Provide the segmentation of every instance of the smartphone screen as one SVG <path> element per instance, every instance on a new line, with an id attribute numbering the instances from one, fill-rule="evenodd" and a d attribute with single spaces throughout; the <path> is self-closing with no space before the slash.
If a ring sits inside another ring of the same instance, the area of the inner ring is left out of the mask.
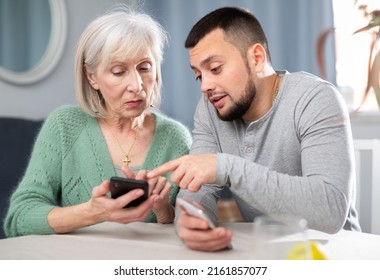
<path id="1" fill-rule="evenodd" d="M 132 190 L 137 189 L 142 189 L 145 193 L 140 197 L 132 201 L 123 208 L 134 207 L 135 207 L 139 205 L 148 198 L 149 189 L 147 181 L 139 180 L 113 176 L 110 180 L 110 187 L 111 197 L 114 198 L 118 198 L 118 197 L 127 193 Z"/>

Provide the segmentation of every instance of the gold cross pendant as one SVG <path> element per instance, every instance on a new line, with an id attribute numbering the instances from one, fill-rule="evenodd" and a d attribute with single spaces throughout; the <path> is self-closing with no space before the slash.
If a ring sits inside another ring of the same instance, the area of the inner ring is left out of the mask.
<path id="1" fill-rule="evenodd" d="M 131 161 L 128 156 L 128 154 L 123 161 L 126 165 L 127 167 Z"/>

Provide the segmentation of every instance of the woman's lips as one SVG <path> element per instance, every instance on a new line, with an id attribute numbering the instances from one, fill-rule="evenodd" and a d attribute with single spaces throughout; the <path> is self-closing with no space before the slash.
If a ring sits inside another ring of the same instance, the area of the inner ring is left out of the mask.
<path id="1" fill-rule="evenodd" d="M 131 100 L 133 101 L 129 101 L 125 103 L 126 107 L 133 108 L 140 106 L 140 105 L 142 102 L 142 100 Z"/>

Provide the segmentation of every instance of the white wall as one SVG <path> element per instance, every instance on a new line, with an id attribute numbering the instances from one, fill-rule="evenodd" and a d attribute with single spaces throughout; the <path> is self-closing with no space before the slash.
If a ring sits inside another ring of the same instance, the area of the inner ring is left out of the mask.
<path id="1" fill-rule="evenodd" d="M 65 104 L 76 104 L 74 86 L 73 71 L 75 46 L 78 39 L 87 24 L 94 18 L 102 13 L 110 7 L 115 1 L 105 0 L 65 0 L 68 19 L 68 31 L 65 49 L 56 69 L 44 79 L 34 84 L 25 86 L 18 86 L 10 84 L 0 79 L 0 117 L 6 116 L 11 117 L 19 117 L 33 119 L 40 119 L 44 118 L 53 110 L 59 106 Z M 131 2 L 127 0 L 119 1 L 117 2 Z"/>
<path id="2" fill-rule="evenodd" d="M 377 183 L 379 179 L 374 179 L 378 174 L 377 168 L 374 164 L 374 157 L 379 157 L 379 154 L 375 155 L 378 151 L 369 152 L 364 149 L 359 149 L 361 150 L 360 154 L 356 154 L 357 182 L 357 203 L 356 207 L 359 212 L 359 221 L 364 232 L 379 234 L 379 227 L 378 222 L 373 221 L 379 218 L 377 217 L 378 213 L 374 213 L 373 209 L 380 204 L 380 196 L 376 195 L 380 186 Z M 352 133 L 354 139 L 380 139 L 380 112 L 368 112 L 366 113 L 352 114 L 351 117 Z M 356 151 L 358 151 L 358 147 L 356 144 Z"/>
<path id="3" fill-rule="evenodd" d="M 380 111 L 378 112 L 369 112 L 357 114 L 357 115 L 353 114 L 351 117 L 352 132 L 354 139 L 380 139 Z"/>

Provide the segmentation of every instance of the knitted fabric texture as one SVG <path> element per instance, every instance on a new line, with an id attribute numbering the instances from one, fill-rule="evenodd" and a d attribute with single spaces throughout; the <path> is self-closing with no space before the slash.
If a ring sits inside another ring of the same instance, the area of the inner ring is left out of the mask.
<path id="1" fill-rule="evenodd" d="M 78 106 L 63 106 L 51 114 L 46 120 L 36 140 L 30 160 L 24 176 L 12 196 L 9 209 L 4 224 L 4 230 L 7 237 L 32 234 L 49 234 L 54 233 L 47 223 L 47 214 L 55 207 L 64 207 L 84 203 L 90 199 L 93 187 L 100 185 L 102 181 L 106 180 L 115 175 L 112 163 L 105 140 L 96 119 L 86 114 Z M 152 142 L 142 167 L 144 169 L 150 170 L 168 161 L 179 157 L 188 153 L 191 143 L 191 136 L 189 130 L 182 124 L 159 113 L 155 113 L 156 127 Z M 174 205 L 179 188 L 173 185 L 170 195 L 170 202 Z M 156 216 L 151 212 L 145 222 L 156 222 Z"/>

